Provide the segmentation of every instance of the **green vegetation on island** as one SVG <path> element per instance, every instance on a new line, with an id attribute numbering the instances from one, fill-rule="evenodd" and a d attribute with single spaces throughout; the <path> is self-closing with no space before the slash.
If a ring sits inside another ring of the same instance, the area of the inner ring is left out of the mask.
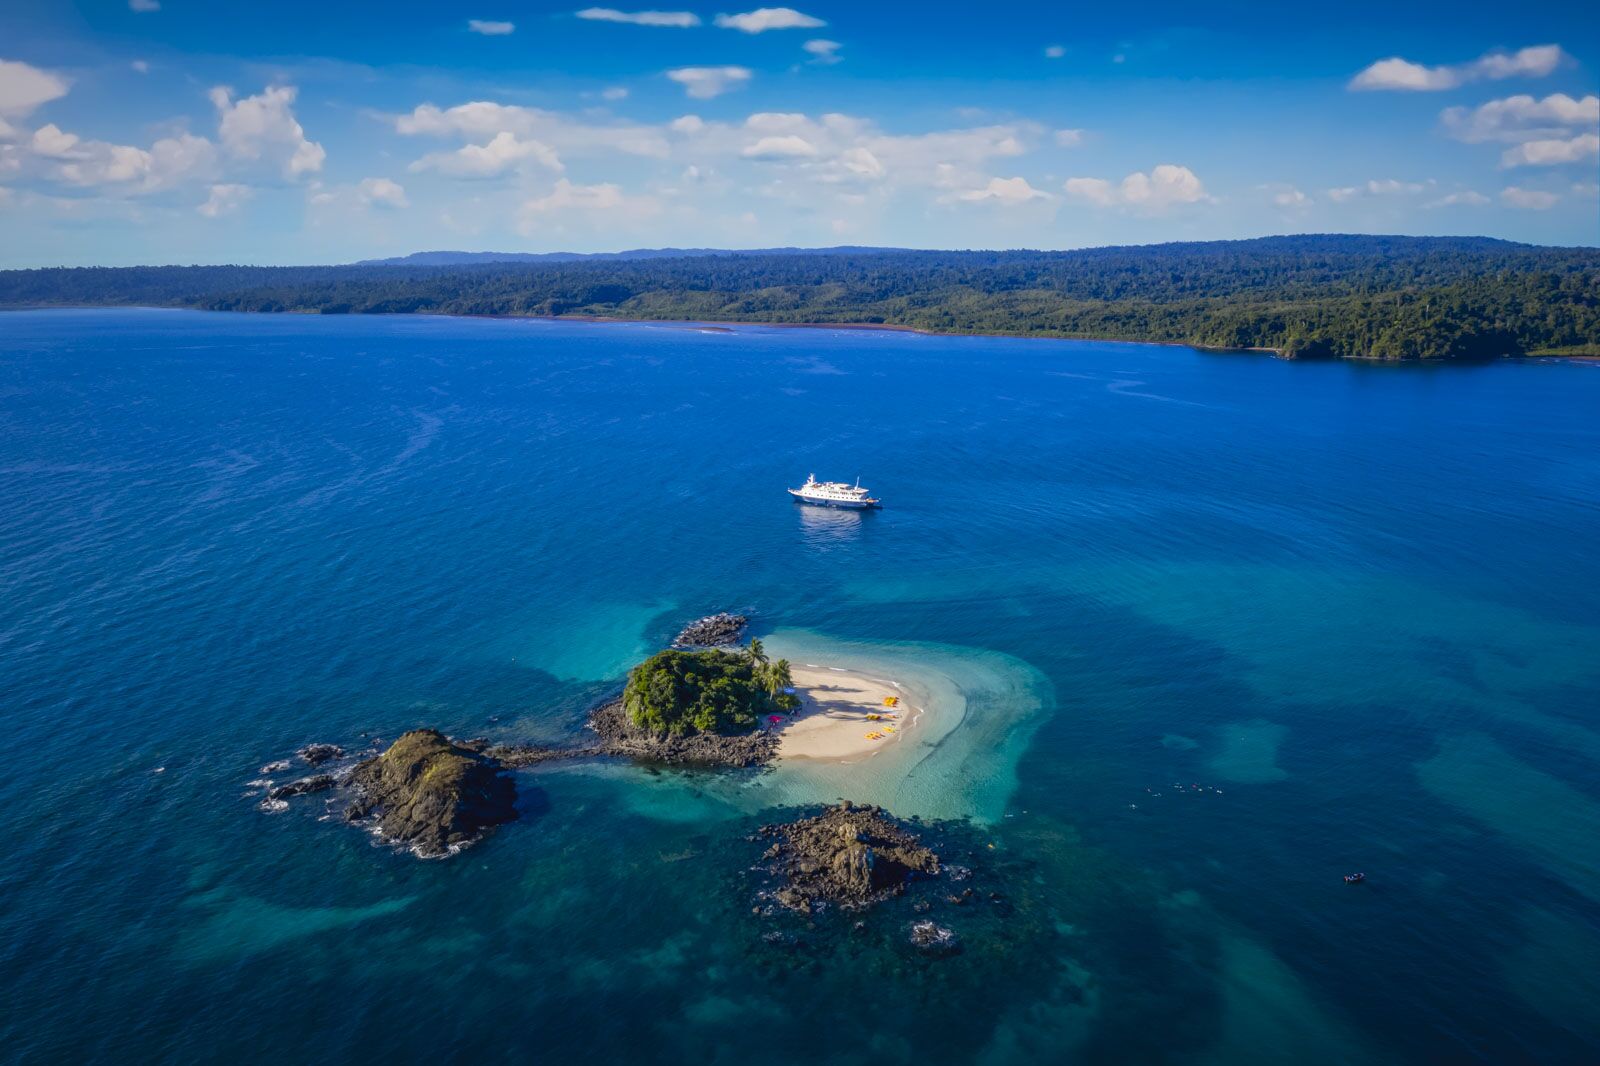
<path id="1" fill-rule="evenodd" d="M 856 249 L 645 255 L 580 260 L 312 267 L 138 267 L 0 271 L 0 307 L 138 305 L 233 311 L 619 317 L 638 319 L 895 326 L 939 332 L 1170 342 L 1204 347 L 1269 349 L 1293 357 L 1460 360 L 1543 353 L 1600 355 L 1600 249 L 1539 247 L 1483 238 L 1310 235 L 1066 251 L 958 252 Z"/>
<path id="2" fill-rule="evenodd" d="M 768 660 L 759 640 L 754 639 L 741 652 L 716 649 L 698 651 L 662 650 L 631 670 L 623 696 L 623 707 L 633 725 L 657 733 L 728 733 L 751 729 L 768 713 L 787 713 L 799 705 L 798 697 L 785 690 L 793 685 L 787 660 Z"/>

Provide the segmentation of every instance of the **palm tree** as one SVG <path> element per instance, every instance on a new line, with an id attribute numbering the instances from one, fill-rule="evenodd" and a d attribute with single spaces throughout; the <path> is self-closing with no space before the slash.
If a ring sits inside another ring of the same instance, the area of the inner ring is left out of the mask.
<path id="1" fill-rule="evenodd" d="M 759 638 L 752 637 L 747 648 L 747 656 L 753 666 L 763 666 L 769 661 Z"/>
<path id="2" fill-rule="evenodd" d="M 776 697 L 781 691 L 792 686 L 793 682 L 790 664 L 786 659 L 780 659 L 767 665 L 763 673 L 762 679 L 769 696 Z"/>

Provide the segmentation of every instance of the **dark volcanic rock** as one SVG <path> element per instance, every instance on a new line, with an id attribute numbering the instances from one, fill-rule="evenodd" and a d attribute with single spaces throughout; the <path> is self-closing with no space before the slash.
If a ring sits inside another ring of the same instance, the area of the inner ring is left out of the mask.
<path id="1" fill-rule="evenodd" d="M 316 743 L 308 745 L 297 752 L 298 756 L 310 765 L 318 765 L 329 760 L 344 757 L 344 748 L 332 744 Z"/>
<path id="2" fill-rule="evenodd" d="M 405 733 L 383 754 L 357 765 L 349 781 L 362 795 L 345 813 L 350 821 L 375 815 L 380 831 L 390 839 L 411 844 L 420 856 L 439 856 L 479 838 L 487 828 L 515 820 L 516 785 L 502 775 L 499 761 L 456 744 L 435 730 L 423 729 Z"/>
<path id="3" fill-rule="evenodd" d="M 673 641 L 673 646 L 680 648 L 705 648 L 726 646 L 738 643 L 742 633 L 749 620 L 747 616 L 722 612 L 693 621 L 683 629 Z"/>
<path id="4" fill-rule="evenodd" d="M 960 951 L 960 941 L 954 931 L 931 920 L 919 920 L 912 924 L 909 934 L 909 940 L 912 945 L 929 954 L 936 955 L 949 955 Z"/>
<path id="5" fill-rule="evenodd" d="M 270 789 L 267 797 L 273 801 L 327 790 L 334 787 L 336 780 L 332 775 L 320 774 L 299 779 L 288 784 Z"/>
<path id="6" fill-rule="evenodd" d="M 940 874 L 939 856 L 920 844 L 919 837 L 879 808 L 846 803 L 826 808 L 821 814 L 784 825 L 762 826 L 759 836 L 774 839 L 777 850 L 770 869 L 785 882 L 773 895 L 784 907 L 808 912 L 830 901 L 844 907 L 862 907 L 902 893 L 908 880 Z"/>
<path id="7" fill-rule="evenodd" d="M 777 734 L 762 729 L 740 734 L 695 733 L 679 735 L 652 732 L 635 726 L 619 699 L 596 710 L 591 716 L 589 726 L 599 737 L 599 744 L 586 753 L 617 756 L 640 762 L 672 765 L 731 768 L 765 767 L 775 756 L 780 742 Z"/>

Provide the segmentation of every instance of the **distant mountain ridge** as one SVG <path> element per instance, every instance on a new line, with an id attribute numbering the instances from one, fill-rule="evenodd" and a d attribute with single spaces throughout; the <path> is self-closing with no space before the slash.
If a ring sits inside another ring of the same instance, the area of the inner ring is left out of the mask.
<path id="1" fill-rule="evenodd" d="M 356 261 L 352 266 L 455 266 L 488 263 L 563 263 L 593 261 L 625 261 L 712 256 L 739 256 L 869 254 L 903 252 L 909 249 L 863 246 L 834 246 L 822 248 L 781 247 L 756 249 L 678 248 L 635 249 L 612 252 L 579 253 L 575 252 L 476 252 L 441 250 L 415 252 L 404 256 Z"/>

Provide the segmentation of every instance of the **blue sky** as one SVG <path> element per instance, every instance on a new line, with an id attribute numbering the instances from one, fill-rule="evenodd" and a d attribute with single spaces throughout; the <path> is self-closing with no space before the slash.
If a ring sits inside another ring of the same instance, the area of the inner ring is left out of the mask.
<path id="1" fill-rule="evenodd" d="M 663 246 L 1069 247 L 1320 231 L 1490 235 L 1547 244 L 1600 244 L 1600 15 L 1593 4 L 1344 3 L 1335 9 L 1261 4 L 1007 5 L 802 2 L 798 8 L 700 4 L 604 7 L 475 0 L 459 4 L 120 0 L 89 4 L 10 0 L 0 8 L 0 266 L 208 262 L 329 263 L 427 249 L 584 251 Z"/>

